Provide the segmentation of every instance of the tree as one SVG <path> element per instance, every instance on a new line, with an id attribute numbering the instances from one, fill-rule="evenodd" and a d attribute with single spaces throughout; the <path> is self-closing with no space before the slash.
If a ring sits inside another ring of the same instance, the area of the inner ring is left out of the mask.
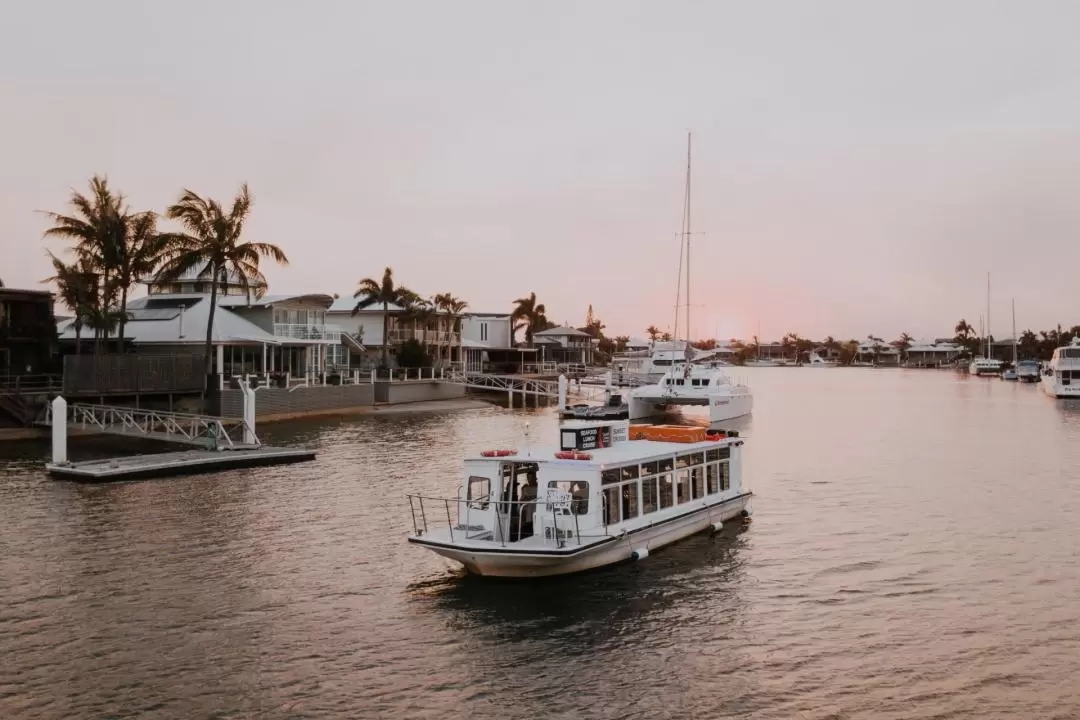
<path id="1" fill-rule="evenodd" d="M 529 296 L 520 298 L 514 301 L 515 306 L 511 313 L 512 329 L 512 336 L 517 329 L 524 328 L 526 345 L 532 347 L 534 334 L 551 326 L 546 316 L 546 307 L 541 303 L 537 303 L 536 292 L 531 292 Z"/>
<path id="2" fill-rule="evenodd" d="M 1039 345 L 1038 338 L 1035 333 L 1030 330 L 1026 330 L 1018 337 L 1018 353 L 1022 359 L 1029 359 L 1034 358 L 1038 355 Z"/>
<path id="3" fill-rule="evenodd" d="M 140 278 L 152 275 L 162 260 L 167 243 L 157 231 L 157 214 L 150 212 L 143 212 L 131 215 L 125 212 L 123 220 L 124 235 L 117 253 L 115 271 L 115 280 L 120 292 L 118 348 L 122 351 L 124 334 L 127 318 L 126 304 L 129 290 Z"/>
<path id="4" fill-rule="evenodd" d="M 654 325 L 649 325 L 645 331 L 651 342 L 655 342 L 661 335 L 662 331 Z"/>
<path id="5" fill-rule="evenodd" d="M 620 353 L 626 351 L 628 344 L 630 340 L 629 336 L 616 336 L 614 339 L 615 351 Z"/>
<path id="6" fill-rule="evenodd" d="M 666 331 L 661 334 L 659 339 L 664 342 L 669 342 L 672 340 L 672 336 L 670 332 Z"/>
<path id="7" fill-rule="evenodd" d="M 51 252 L 47 252 L 52 264 L 55 275 L 42 282 L 53 283 L 57 286 L 60 299 L 73 313 L 72 326 L 74 330 L 76 343 L 75 354 L 79 355 L 81 351 L 81 332 L 94 312 L 91 306 L 93 297 L 96 293 L 97 276 L 80 261 L 65 264 Z"/>
<path id="8" fill-rule="evenodd" d="M 461 328 L 461 319 L 460 314 L 468 307 L 468 303 L 450 293 L 441 293 L 434 296 L 433 303 L 438 311 L 445 313 L 448 350 L 449 356 L 450 336 L 456 333 L 459 340 L 459 356 L 460 354 Z"/>
<path id="9" fill-rule="evenodd" d="M 369 277 L 359 281 L 358 288 L 353 297 L 358 299 L 352 313 L 353 317 L 360 311 L 374 305 L 381 305 L 383 310 L 383 338 L 381 364 L 383 368 L 388 367 L 389 323 L 389 306 L 392 304 L 404 307 L 411 302 L 417 295 L 403 286 L 395 285 L 392 268 L 386 267 L 381 280 Z"/>
<path id="10" fill-rule="evenodd" d="M 911 345 L 913 340 L 912 336 L 905 332 L 903 332 L 899 339 L 890 343 L 894 348 L 898 350 L 902 358 L 906 358 L 908 349 Z"/>
<path id="11" fill-rule="evenodd" d="M 87 309 L 87 320 L 94 319 L 88 323 L 95 328 L 95 352 L 99 351 L 100 330 L 108 331 L 110 310 L 117 287 L 113 277 L 124 247 L 128 218 L 122 195 L 114 194 L 108 185 L 107 178 L 95 175 L 90 182 L 90 192 L 87 197 L 73 189 L 69 202 L 73 210 L 71 215 L 48 212 L 47 216 L 54 225 L 43 233 L 46 238 L 57 237 L 75 242 L 70 250 L 77 258 L 79 267 L 85 270 L 93 269 L 99 276 L 94 295 Z"/>
<path id="12" fill-rule="evenodd" d="M 164 233 L 157 241 L 163 244 L 162 268 L 158 275 L 159 282 L 173 281 L 194 269 L 199 277 L 207 276 L 211 284 L 211 292 L 204 353 L 207 374 L 210 375 L 213 332 L 218 287 L 229 282 L 237 284 L 248 296 L 261 296 L 267 282 L 259 267 L 261 258 L 267 257 L 282 265 L 288 265 L 288 259 L 282 250 L 274 244 L 241 241 L 244 225 L 251 211 L 252 199 L 246 182 L 241 187 L 227 213 L 215 199 L 205 199 L 189 189 L 183 191 L 178 201 L 166 210 L 165 216 L 178 221 L 187 232 Z"/>

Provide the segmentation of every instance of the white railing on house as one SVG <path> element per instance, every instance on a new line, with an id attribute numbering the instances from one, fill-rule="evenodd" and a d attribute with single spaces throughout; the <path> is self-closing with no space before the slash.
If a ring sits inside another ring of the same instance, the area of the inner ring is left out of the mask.
<path id="1" fill-rule="evenodd" d="M 297 324 L 275 323 L 273 328 L 275 336 L 285 338 L 318 342 L 335 343 L 340 343 L 342 332 L 341 327 L 333 325 Z"/>

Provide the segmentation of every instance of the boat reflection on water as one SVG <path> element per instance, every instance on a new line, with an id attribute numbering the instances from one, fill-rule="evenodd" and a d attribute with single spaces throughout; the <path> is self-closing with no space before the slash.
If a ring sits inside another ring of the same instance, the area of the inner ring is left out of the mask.
<path id="1" fill-rule="evenodd" d="M 718 606 L 736 617 L 741 607 L 738 590 L 747 581 L 738 554 L 750 535 L 743 537 L 747 526 L 732 526 L 715 535 L 698 534 L 649 555 L 647 562 L 626 562 L 573 575 L 538 578 L 495 578 L 470 575 L 447 564 L 448 574 L 409 585 L 407 590 L 413 609 L 423 614 L 426 610 L 453 615 L 452 626 L 463 632 L 489 634 L 501 640 L 536 640 L 573 627 L 577 633 L 585 623 L 592 641 L 601 641 L 619 634 L 626 623 L 639 623 L 654 614 L 668 613 L 675 604 L 687 610 L 708 608 L 711 614 Z"/>

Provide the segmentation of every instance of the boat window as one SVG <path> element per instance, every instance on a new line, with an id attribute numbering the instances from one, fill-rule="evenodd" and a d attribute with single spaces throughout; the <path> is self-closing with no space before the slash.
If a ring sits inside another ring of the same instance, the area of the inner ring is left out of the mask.
<path id="1" fill-rule="evenodd" d="M 731 451 L 729 447 L 718 448 L 718 459 L 725 460 L 730 458 Z"/>
<path id="2" fill-rule="evenodd" d="M 641 467 L 641 471 L 643 475 L 654 475 L 660 472 L 660 462 L 652 462 L 650 463 L 644 463 Z"/>
<path id="3" fill-rule="evenodd" d="M 690 465 L 701 465 L 704 461 L 704 457 L 703 453 L 695 453 L 688 456 Z"/>
<path id="4" fill-rule="evenodd" d="M 470 476 L 468 484 L 468 492 L 467 497 L 468 503 L 468 507 L 472 509 L 484 510 L 488 509 L 490 492 L 490 479 L 486 477 Z"/>
<path id="5" fill-rule="evenodd" d="M 720 465 L 721 491 L 725 491 L 730 489 L 730 462 L 722 462 Z"/>
<path id="6" fill-rule="evenodd" d="M 621 467 L 622 479 L 627 480 L 639 478 L 639 468 L 636 464 L 634 465 Z"/>
<path id="7" fill-rule="evenodd" d="M 638 482 L 630 482 L 621 486 L 622 496 L 622 518 L 624 521 L 638 517 Z"/>
<path id="8" fill-rule="evenodd" d="M 672 507 L 674 503 L 674 489 L 672 475 L 668 473 L 659 476 L 659 505 L 661 509 Z"/>
<path id="9" fill-rule="evenodd" d="M 675 468 L 675 463 L 673 457 L 669 457 L 659 460 L 659 472 L 672 472 Z"/>
<path id="10" fill-rule="evenodd" d="M 709 494 L 716 494 L 719 490 L 719 471 L 717 463 L 711 463 L 706 466 L 707 492 Z"/>
<path id="11" fill-rule="evenodd" d="M 588 483 L 581 481 L 572 482 L 568 481 L 550 481 L 548 485 L 548 489 L 560 490 L 571 494 L 573 498 L 571 505 L 572 514 L 582 515 L 587 514 L 589 506 L 589 496 Z M 546 505 L 546 509 L 549 513 L 553 510 L 552 505 Z"/>
<path id="12" fill-rule="evenodd" d="M 663 367 L 669 366 L 673 363 L 671 360 L 657 359 L 653 361 L 654 366 Z"/>
<path id="13" fill-rule="evenodd" d="M 714 462 L 720 459 L 719 449 L 715 449 L 706 451 L 706 462 Z"/>
<path id="14" fill-rule="evenodd" d="M 654 477 L 647 477 L 642 480 L 642 514 L 648 514 L 654 512 L 658 509 L 658 478 Z"/>
<path id="15" fill-rule="evenodd" d="M 688 470 L 680 470 L 678 473 L 678 486 L 676 503 L 683 503 L 690 500 L 690 474 Z"/>
<path id="16" fill-rule="evenodd" d="M 609 484 L 619 482 L 621 478 L 619 469 L 612 469 L 608 470 L 602 471 L 601 476 L 602 484 Z"/>
<path id="17" fill-rule="evenodd" d="M 698 499 L 704 496 L 704 468 L 699 466 L 691 469 L 691 491 L 693 499 Z"/>
<path id="18" fill-rule="evenodd" d="M 620 504 L 619 500 L 620 494 L 620 488 L 616 487 L 610 487 L 603 490 L 603 495 L 604 525 L 611 525 L 620 522 Z"/>

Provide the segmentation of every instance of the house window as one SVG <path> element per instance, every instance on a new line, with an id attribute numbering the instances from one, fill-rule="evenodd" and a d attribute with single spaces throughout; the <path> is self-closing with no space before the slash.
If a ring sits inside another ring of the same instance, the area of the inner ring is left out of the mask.
<path id="1" fill-rule="evenodd" d="M 480 329 L 481 341 L 486 342 L 488 339 L 488 324 L 485 322 L 480 324 Z"/>

